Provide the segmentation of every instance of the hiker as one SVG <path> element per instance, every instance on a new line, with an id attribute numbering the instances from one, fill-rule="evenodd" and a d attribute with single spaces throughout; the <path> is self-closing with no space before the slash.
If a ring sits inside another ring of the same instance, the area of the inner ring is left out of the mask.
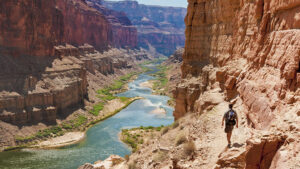
<path id="1" fill-rule="evenodd" d="M 224 125 L 224 120 L 225 122 L 225 133 L 227 133 L 228 148 L 229 147 L 230 149 L 231 143 L 231 137 L 234 126 L 236 125 L 237 129 L 238 127 L 238 118 L 237 114 L 233 109 L 233 104 L 229 104 L 229 109 L 224 115 L 222 121 L 222 128 Z"/>

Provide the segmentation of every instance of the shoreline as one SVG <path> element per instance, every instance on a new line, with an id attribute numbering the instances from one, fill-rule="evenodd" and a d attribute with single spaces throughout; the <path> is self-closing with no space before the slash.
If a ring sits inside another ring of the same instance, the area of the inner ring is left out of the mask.
<path id="1" fill-rule="evenodd" d="M 33 149 L 52 149 L 59 148 L 72 145 L 77 144 L 84 140 L 86 137 L 86 133 L 88 129 L 92 127 L 98 123 L 111 117 L 118 113 L 127 107 L 136 100 L 143 99 L 142 97 L 136 97 L 132 98 L 128 98 L 128 99 L 121 107 L 117 107 L 113 106 L 115 108 L 110 111 L 106 112 L 103 116 L 93 119 L 83 127 L 84 129 L 85 130 L 66 131 L 62 136 L 52 137 L 47 138 L 43 140 L 37 140 L 30 142 L 29 142 L 15 146 L 12 146 L 4 148 L 1 152 L 17 150 L 21 150 L 26 148 Z M 130 80 L 129 79 L 125 85 L 117 92 L 115 94 L 123 92 L 128 90 L 129 89 L 128 84 L 133 81 L 137 78 L 139 74 L 143 73 L 144 72 L 140 72 L 138 75 L 134 75 Z M 109 107 L 110 103 L 108 103 L 103 106 L 108 107 Z M 112 101 L 119 100 L 119 98 L 115 98 L 117 99 L 110 100 Z"/>
<path id="2" fill-rule="evenodd" d="M 25 148 L 45 149 L 52 149 L 59 148 L 72 145 L 77 144 L 83 141 L 86 137 L 86 133 L 90 128 L 94 126 L 100 122 L 105 120 L 113 116 L 121 111 L 127 107 L 136 100 L 143 99 L 142 97 L 137 97 L 129 99 L 129 100 L 126 104 L 119 108 L 113 109 L 115 110 L 109 113 L 105 116 L 98 119 L 96 119 L 88 124 L 86 126 L 85 130 L 80 132 L 68 132 L 66 133 L 62 136 L 51 138 L 47 140 L 40 142 L 37 144 L 32 146 L 26 147 Z"/>
<path id="3" fill-rule="evenodd" d="M 84 140 L 85 140 L 88 129 L 92 127 L 98 123 L 107 119 L 113 116 L 121 111 L 127 107 L 136 100 L 143 99 L 145 99 L 141 97 L 136 97 L 132 98 L 129 98 L 128 100 L 123 106 L 119 107 L 114 107 L 114 109 L 108 112 L 103 116 L 94 119 L 88 123 L 84 126 L 84 130 L 78 131 L 67 131 L 61 136 L 47 138 L 44 140 L 38 140 L 15 146 L 8 147 L 2 150 L 4 151 L 8 151 L 26 149 L 24 148 L 35 149 L 52 149 L 59 148 L 72 145 L 77 144 Z M 145 72 L 140 72 L 139 74 L 135 75 L 130 79 L 127 82 L 120 90 L 115 93 L 115 94 L 129 90 L 129 88 L 128 84 L 133 81 L 138 77 L 138 75 L 143 73 Z M 120 100 L 118 98 L 111 101 L 118 100 Z M 109 106 L 108 102 L 105 106 Z"/>

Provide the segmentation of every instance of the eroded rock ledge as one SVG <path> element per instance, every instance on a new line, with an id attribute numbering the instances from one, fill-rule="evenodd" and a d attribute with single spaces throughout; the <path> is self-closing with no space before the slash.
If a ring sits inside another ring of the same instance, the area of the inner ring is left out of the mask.
<path id="1" fill-rule="evenodd" d="M 24 71 L 11 74 L 2 74 L 0 77 L 0 85 L 2 90 L 0 92 L 0 107 L 1 135 L 1 147 L 16 145 L 14 135 L 24 136 L 32 134 L 31 132 L 37 131 L 39 128 L 34 126 L 43 123 L 48 125 L 57 123 L 57 119 L 62 119 L 70 114 L 77 109 L 81 108 L 97 101 L 95 96 L 97 90 L 113 82 L 115 78 L 123 74 L 126 70 L 131 71 L 137 70 L 137 63 L 152 57 L 144 51 L 140 50 L 120 49 L 111 49 L 103 53 L 98 52 L 94 47 L 88 44 L 77 47 L 67 44 L 54 47 L 57 58 L 54 58 L 42 69 L 36 64 L 31 65 L 30 61 L 36 62 L 38 60 L 10 60 L 11 62 L 6 63 L 7 68 L 11 68 L 15 65 L 24 66 L 32 66 L 36 70 L 32 73 Z M 32 129 L 25 129 L 25 132 L 21 134 L 20 131 L 23 130 L 23 126 L 32 126 Z M 15 130 L 11 125 L 19 126 L 19 130 Z M 29 65 L 24 64 L 29 62 Z"/>

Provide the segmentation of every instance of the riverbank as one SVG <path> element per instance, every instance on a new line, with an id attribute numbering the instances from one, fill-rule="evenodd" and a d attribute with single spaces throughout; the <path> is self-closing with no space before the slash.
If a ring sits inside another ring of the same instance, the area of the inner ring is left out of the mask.
<path id="1" fill-rule="evenodd" d="M 131 82 L 136 78 L 138 74 L 142 73 L 144 72 L 140 70 L 139 72 L 133 72 L 123 76 L 119 77 L 119 79 L 114 81 L 114 83 L 108 86 L 101 89 L 97 90 L 97 95 L 93 96 L 97 102 L 93 105 L 86 103 L 84 103 L 88 105 L 83 109 L 79 109 L 70 114 L 63 119 L 65 120 L 57 120 L 57 125 L 47 127 L 38 131 L 37 133 L 25 137 L 19 136 L 15 136 L 16 145 L 4 148 L 3 151 L 7 151 L 32 147 L 37 148 L 55 148 L 73 144 L 77 143 L 84 139 L 84 134 L 77 134 L 80 133 L 84 133 L 91 127 L 99 122 L 108 118 L 114 115 L 123 109 L 136 100 L 140 99 L 142 98 L 134 98 L 116 97 L 115 94 L 120 93 L 128 89 L 128 85 L 127 84 Z"/>
<path id="2" fill-rule="evenodd" d="M 114 115 L 119 112 L 123 109 L 125 108 L 133 102 L 139 99 L 143 99 L 140 97 L 130 98 L 127 102 L 122 101 L 119 99 L 115 99 L 108 102 L 105 106 L 103 110 L 103 113 L 107 115 L 103 116 L 87 124 L 86 127 L 85 131 L 81 132 L 71 132 L 67 133 L 62 136 L 57 137 L 49 139 L 50 140 L 43 141 L 37 144 L 38 145 L 31 146 L 31 148 L 40 148 L 44 149 L 53 148 L 58 148 L 63 147 L 81 142 L 85 137 L 85 132 L 91 127 L 95 124 L 104 120 Z"/>

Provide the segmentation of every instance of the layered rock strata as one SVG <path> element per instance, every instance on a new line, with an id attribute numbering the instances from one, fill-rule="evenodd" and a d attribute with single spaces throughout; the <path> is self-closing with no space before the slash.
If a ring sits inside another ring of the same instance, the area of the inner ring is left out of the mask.
<path id="1" fill-rule="evenodd" d="M 174 114 L 178 124 L 163 130 L 161 133 L 152 133 L 154 139 L 146 140 L 130 157 L 128 163 L 138 168 L 212 168 L 216 169 L 227 168 L 254 169 L 269 168 L 276 169 L 287 168 L 292 169 L 300 167 L 300 137 L 299 133 L 300 120 L 299 105 L 300 101 L 299 78 L 300 46 L 299 42 L 300 31 L 299 18 L 300 0 L 256 0 L 252 1 L 244 0 L 189 0 L 188 13 L 185 20 L 186 24 L 186 44 L 183 57 L 182 72 L 182 80 L 174 92 L 176 103 Z M 228 111 L 228 102 L 234 103 L 234 108 L 239 114 L 239 127 L 234 129 L 231 148 L 227 147 L 226 135 L 220 125 L 224 112 Z"/>
<path id="2" fill-rule="evenodd" d="M 105 7 L 96 1 L 87 1 L 88 5 L 96 9 L 103 14 L 109 23 L 109 24 L 111 28 L 110 35 L 112 39 L 111 46 L 113 46 L 119 48 L 133 48 L 137 47 L 137 29 L 136 27 L 132 25 L 131 21 L 127 17 L 125 13 L 112 10 L 109 9 Z"/>
<path id="3" fill-rule="evenodd" d="M 66 44 L 68 45 L 55 46 L 55 53 L 59 54 L 59 58 L 54 60 L 53 61 L 51 66 L 45 68 L 45 71 L 40 74 L 34 74 L 26 76 L 17 88 L 12 88 L 11 83 L 17 83 L 13 80 L 8 84 L 8 78 L 3 78 L 3 83 L 2 84 L 4 91 L 1 91 L 0 108 L 0 120 L 18 125 L 23 125 L 31 123 L 37 123 L 43 121 L 53 123 L 57 122 L 56 121 L 57 114 L 61 114 L 66 113 L 67 109 L 77 107 L 82 104 L 84 99 L 87 98 L 87 88 L 88 84 L 86 75 L 99 73 L 105 76 L 116 73 L 117 69 L 125 69 L 132 68 L 135 62 L 139 60 L 149 59 L 149 56 L 144 52 L 140 52 L 128 50 L 112 49 L 102 54 L 95 50 L 91 45 L 85 44 L 84 46 L 76 47 Z M 20 78 L 24 76 L 20 74 Z"/>
<path id="4" fill-rule="evenodd" d="M 15 124 L 22 125 L 27 123 L 45 121 L 51 123 L 55 122 L 56 117 L 56 113 L 60 114 L 69 108 L 82 103 L 87 94 L 87 83 L 86 70 L 93 72 L 92 59 L 82 59 L 81 56 L 96 53 L 94 47 L 101 51 L 108 48 L 108 46 L 125 47 L 135 47 L 137 40 L 136 29 L 132 27 L 130 22 L 124 14 L 119 17 L 119 13 L 104 8 L 101 12 L 110 11 L 109 15 L 102 13 L 94 8 L 88 6 L 86 2 L 82 0 L 66 0 L 58 1 L 54 0 L 44 1 L 1 1 L 0 20 L 0 55 L 1 59 L 0 63 L 2 70 L 0 74 L 0 85 L 1 99 L 0 108 L 2 120 Z M 114 68 L 128 68 L 127 62 L 123 59 L 117 59 L 106 57 L 97 60 L 98 69 L 104 74 L 109 74 L 114 73 Z M 76 45 L 83 45 L 78 48 L 70 45 L 64 46 L 58 46 L 67 42 Z M 117 20 L 108 19 L 108 16 L 116 16 Z M 93 46 L 83 44 L 89 43 Z M 117 33 L 112 33 L 117 29 Z"/>
<path id="5" fill-rule="evenodd" d="M 186 14 L 186 9 L 184 8 L 166 7 L 143 5 L 135 1 L 123 1 L 115 2 L 111 1 L 93 0 L 88 0 L 90 1 L 99 3 L 108 8 L 125 13 L 131 21 L 133 25 L 137 27 L 138 31 L 138 46 L 148 50 L 155 51 L 162 54 L 166 56 L 172 55 L 176 49 L 184 46 L 185 38 L 184 31 L 185 27 L 184 22 L 184 18 Z"/>
<path id="6" fill-rule="evenodd" d="M 94 8 L 89 7 L 84 0 L 64 0 L 58 1 L 54 0 L 44 1 L 40 0 L 36 1 L 32 0 L 24 1 L 1 1 L 0 4 L 1 8 L 0 13 L 0 41 L 1 53 L 16 56 L 24 55 L 37 56 L 50 56 L 54 55 L 54 51 L 53 47 L 60 44 L 67 43 L 75 45 L 82 45 L 87 42 L 99 50 L 103 50 L 108 48 L 108 46 L 117 47 L 136 47 L 137 41 L 137 37 L 136 30 L 129 23 L 126 25 L 122 24 L 119 20 L 112 22 L 108 19 L 100 12 Z M 128 18 L 122 17 L 126 20 Z"/>
<path id="7" fill-rule="evenodd" d="M 174 115 L 176 120 L 190 112 L 205 112 L 209 105 L 205 105 L 202 100 L 207 91 L 220 87 L 225 96 L 226 100 L 230 101 L 231 99 L 240 100 L 248 120 L 249 127 L 254 129 L 272 131 L 280 130 L 291 138 L 297 137 L 294 132 L 289 126 L 299 124 L 299 114 L 297 108 L 300 102 L 299 78 L 300 44 L 298 40 L 300 35 L 299 15 L 300 1 L 268 1 L 264 0 L 250 1 L 198 1 L 189 1 L 188 12 L 186 19 L 186 43 L 182 69 L 182 81 L 175 92 L 176 104 Z M 280 139 L 285 145 L 280 147 L 277 142 L 273 144 L 271 139 L 267 139 L 273 149 L 270 157 L 262 155 L 259 162 L 246 162 L 246 168 L 268 168 L 272 166 L 277 169 L 281 166 L 296 167 L 298 163 L 292 164 L 283 160 L 289 158 L 293 161 L 299 156 L 297 143 L 290 143 L 297 147 L 294 151 L 287 148 L 287 143 Z M 253 154 L 245 157 L 246 159 L 253 158 Z M 249 148 L 248 154 L 256 150 Z M 283 155 L 282 151 L 289 154 Z M 270 151 L 262 149 L 258 151 Z M 283 123 L 282 119 L 287 119 Z"/>
<path id="8" fill-rule="evenodd" d="M 53 60 L 43 71 L 28 75 L 20 74 L 16 74 L 18 80 L 16 81 L 15 77 L 1 76 L 1 86 L 4 90 L 0 92 L 0 132 L 2 134 L 0 145 L 0 150 L 5 147 L 15 145 L 15 136 L 20 136 L 25 137 L 33 134 L 40 129 L 44 129 L 49 125 L 59 123 L 67 117 L 68 117 L 78 110 L 85 111 L 79 108 L 91 109 L 91 106 L 99 100 L 97 96 L 97 90 L 106 86 L 112 83 L 119 77 L 127 73 L 138 70 L 137 65 L 142 61 L 151 59 L 151 56 L 144 51 L 127 49 L 111 49 L 105 52 L 101 53 L 92 46 L 87 44 L 77 47 L 67 44 L 54 47 L 58 58 Z M 13 64 L 18 65 L 17 61 L 13 59 L 7 67 L 11 68 Z"/>

